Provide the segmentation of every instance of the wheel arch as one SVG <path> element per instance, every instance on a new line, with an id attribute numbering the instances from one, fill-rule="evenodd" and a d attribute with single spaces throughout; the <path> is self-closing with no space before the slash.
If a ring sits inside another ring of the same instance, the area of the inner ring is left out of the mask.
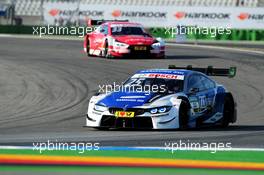
<path id="1" fill-rule="evenodd" d="M 189 111 L 191 107 L 189 100 L 186 96 L 178 96 L 177 99 L 181 99 L 183 101 L 180 103 L 179 110 L 179 127 L 180 129 L 184 129 L 188 128 L 189 119 L 190 115 L 189 117 Z"/>
<path id="2" fill-rule="evenodd" d="M 178 96 L 177 99 L 180 99 L 186 102 L 188 106 L 189 110 L 191 107 L 188 97 L 184 96 L 180 95 L 182 96 Z"/>
<path id="3" fill-rule="evenodd" d="M 89 35 L 86 35 L 84 38 L 83 47 L 85 52 L 87 52 L 87 45 L 89 37 Z"/>

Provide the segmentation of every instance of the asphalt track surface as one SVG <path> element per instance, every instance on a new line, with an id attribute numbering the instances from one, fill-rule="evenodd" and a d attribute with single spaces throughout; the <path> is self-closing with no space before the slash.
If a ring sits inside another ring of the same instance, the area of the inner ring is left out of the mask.
<path id="1" fill-rule="evenodd" d="M 62 142 L 99 142 L 101 146 L 163 146 L 167 142 L 200 142 L 231 142 L 232 147 L 264 148 L 264 75 L 264 54 L 240 51 L 191 46 L 167 46 L 167 59 L 163 60 L 139 59 L 125 59 L 111 60 L 94 57 L 87 57 L 82 51 L 82 41 L 23 39 L 6 37 L 0 39 L 0 145 L 27 145 L 32 146 L 32 142 L 44 142 L 48 140 Z M 209 65 L 221 67 L 237 66 L 238 70 L 236 78 L 231 79 L 224 77 L 214 77 L 217 81 L 225 85 L 234 95 L 238 104 L 238 121 L 226 129 L 210 128 L 197 130 L 179 131 L 120 130 L 100 131 L 90 128 L 83 127 L 85 123 L 85 117 L 88 101 L 99 85 L 110 84 L 124 80 L 139 69 L 156 68 L 165 68 L 170 64 L 175 64 L 179 66 L 193 65 L 203 67 Z"/>

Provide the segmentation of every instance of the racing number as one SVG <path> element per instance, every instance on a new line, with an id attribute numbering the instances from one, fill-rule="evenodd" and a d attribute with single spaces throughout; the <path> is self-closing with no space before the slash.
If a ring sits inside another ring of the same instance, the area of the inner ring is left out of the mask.
<path id="1" fill-rule="evenodd" d="M 120 26 L 114 26 L 112 29 L 113 34 L 114 33 L 121 32 L 122 31 L 122 27 Z"/>
<path id="2" fill-rule="evenodd" d="M 132 81 L 127 83 L 126 86 L 137 86 L 141 84 L 143 83 L 141 82 L 145 79 L 132 79 Z"/>
<path id="3" fill-rule="evenodd" d="M 201 109 L 206 108 L 207 105 L 206 96 L 199 96 L 199 101 L 200 107 Z"/>
<path id="4" fill-rule="evenodd" d="M 193 109 L 194 114 L 195 113 L 199 113 L 204 112 L 207 107 L 207 103 L 208 105 L 207 101 L 206 96 L 202 95 L 204 96 L 199 96 L 195 98 L 196 97 L 190 98 L 190 102 Z"/>

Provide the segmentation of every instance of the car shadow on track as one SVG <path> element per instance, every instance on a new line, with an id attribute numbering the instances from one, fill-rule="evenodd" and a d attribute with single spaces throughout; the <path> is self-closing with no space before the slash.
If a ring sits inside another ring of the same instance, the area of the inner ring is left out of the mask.
<path id="1" fill-rule="evenodd" d="M 187 131 L 196 132 L 194 131 L 200 132 L 217 131 L 253 131 L 264 131 L 264 125 L 232 125 L 230 126 L 225 128 L 217 127 L 206 127 L 202 128 L 186 129 L 154 129 L 156 130 L 150 129 L 145 129 L 127 128 L 118 128 L 106 130 L 103 131 L 109 131 L 113 132 L 118 131 L 126 131 L 130 132 L 139 131 L 144 131 L 149 132 L 147 131 L 156 132 L 166 132 L 170 131 L 177 132 L 189 132 Z M 97 130 L 96 128 L 95 130 Z"/>
<path id="2" fill-rule="evenodd" d="M 217 127 L 215 128 L 206 128 L 198 129 L 196 130 L 203 131 L 264 131 L 264 125 L 231 125 L 231 126 L 224 128 Z"/>
<path id="3" fill-rule="evenodd" d="M 160 58 L 144 57 L 139 57 L 133 56 L 135 57 L 130 57 L 114 58 L 110 58 L 109 60 L 165 60 L 168 59 L 166 60 L 173 59 L 210 59 L 219 58 L 215 56 L 201 55 L 166 55 L 166 57 L 164 58 Z M 109 59 L 107 59 L 102 57 L 97 57 L 99 58 L 108 60 Z M 90 55 L 89 58 L 91 57 Z"/>
<path id="4" fill-rule="evenodd" d="M 207 59 L 211 58 L 209 59 L 217 58 L 219 58 L 215 56 L 201 55 L 168 55 L 167 54 L 166 59 Z"/>

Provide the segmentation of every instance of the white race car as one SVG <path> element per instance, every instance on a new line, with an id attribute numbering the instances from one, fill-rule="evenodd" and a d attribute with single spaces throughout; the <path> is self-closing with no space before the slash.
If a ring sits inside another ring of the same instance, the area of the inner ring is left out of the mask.
<path id="1" fill-rule="evenodd" d="M 154 129 L 176 129 L 195 128 L 199 127 L 217 125 L 225 127 L 230 123 L 236 122 L 236 104 L 231 93 L 227 91 L 224 87 L 207 76 L 227 76 L 231 77 L 235 76 L 236 70 L 235 66 L 229 69 L 215 68 L 210 67 L 206 68 L 193 68 L 189 66 L 186 68 L 178 68 L 172 65 L 171 69 L 157 69 L 143 70 L 139 71 L 126 81 L 118 92 L 103 93 L 93 96 L 90 100 L 86 117 L 86 126 L 102 129 L 117 128 L 131 128 Z"/>

